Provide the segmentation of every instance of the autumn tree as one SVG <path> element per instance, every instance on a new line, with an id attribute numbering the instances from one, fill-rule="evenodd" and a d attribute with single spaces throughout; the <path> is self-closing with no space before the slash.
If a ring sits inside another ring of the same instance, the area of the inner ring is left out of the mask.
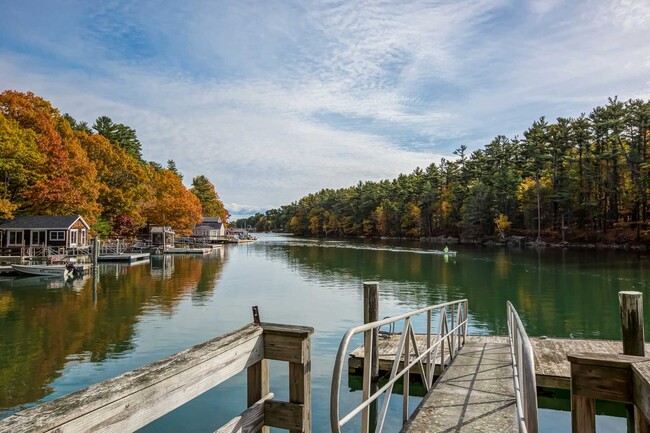
<path id="1" fill-rule="evenodd" d="M 176 229 L 183 231 L 188 232 L 197 224 L 201 222 L 201 204 L 198 198 L 183 185 L 179 177 L 169 170 L 164 169 L 160 171 L 154 170 L 150 171 L 151 180 L 152 196 L 143 209 L 143 214 L 149 223 L 153 225 L 166 226 L 171 226 Z"/>
<path id="2" fill-rule="evenodd" d="M 19 195 L 27 186 L 35 183 L 41 179 L 42 175 L 37 168 L 43 165 L 45 158 L 36 145 L 36 135 L 33 131 L 26 129 L 21 129 L 17 121 L 10 119 L 0 112 L 0 218 L 11 218 L 14 212 L 19 206 Z"/>
<path id="3" fill-rule="evenodd" d="M 32 161 L 34 165 L 30 169 L 36 170 L 40 175 L 38 179 L 34 178 L 27 184 L 23 185 L 17 199 L 18 210 L 24 213 L 52 215 L 82 214 L 91 224 L 101 210 L 97 202 L 99 184 L 96 180 L 96 169 L 80 145 L 76 135 L 65 118 L 46 101 L 30 92 L 24 93 L 13 91 L 5 91 L 0 96 L 0 113 L 16 122 L 21 129 L 32 136 L 42 157 Z"/>
<path id="4" fill-rule="evenodd" d="M 202 208 L 202 215 L 208 217 L 219 217 L 223 222 L 227 221 L 229 215 L 217 193 L 214 186 L 207 177 L 203 175 L 200 175 L 193 178 L 191 191 L 198 199 Z"/>
<path id="5" fill-rule="evenodd" d="M 152 187 L 148 170 L 121 147 L 115 146 L 100 134 L 88 135 L 82 131 L 78 135 L 81 144 L 95 165 L 97 172 L 97 179 L 100 184 L 98 200 L 102 208 L 101 217 L 111 225 L 113 234 L 121 236 L 133 235 L 137 229 L 143 226 L 146 221 L 141 211 L 152 193 Z"/>

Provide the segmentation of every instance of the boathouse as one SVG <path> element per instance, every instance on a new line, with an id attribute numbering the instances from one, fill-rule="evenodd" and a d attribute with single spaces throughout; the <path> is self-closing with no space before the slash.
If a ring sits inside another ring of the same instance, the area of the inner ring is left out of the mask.
<path id="1" fill-rule="evenodd" d="M 175 233 L 173 229 L 169 226 L 155 226 L 150 228 L 150 241 L 151 245 L 156 246 L 174 246 L 175 240 Z"/>
<path id="2" fill-rule="evenodd" d="M 0 245 L 3 250 L 11 252 L 25 247 L 84 248 L 88 248 L 88 233 L 90 228 L 81 215 L 57 216 L 38 215 L 34 216 L 18 216 L 13 219 L 0 221 Z"/>

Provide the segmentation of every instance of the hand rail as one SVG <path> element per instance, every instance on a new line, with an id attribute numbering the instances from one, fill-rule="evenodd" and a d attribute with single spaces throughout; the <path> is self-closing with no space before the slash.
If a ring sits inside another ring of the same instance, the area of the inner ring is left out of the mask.
<path id="1" fill-rule="evenodd" d="M 524 327 L 518 314 L 513 305 L 507 300 L 507 320 L 511 352 L 513 366 L 517 413 L 520 433 L 538 433 L 538 428 L 537 397 L 534 354 L 531 344 Z"/>
<path id="2" fill-rule="evenodd" d="M 467 299 L 458 300 L 426 307 L 407 313 L 351 328 L 346 332 L 340 344 L 334 366 L 330 399 L 330 420 L 332 433 L 341 433 L 340 428 L 358 414 L 362 412 L 362 433 L 369 433 L 369 406 L 384 393 L 386 393 L 377 421 L 376 433 L 381 433 L 394 384 L 402 377 L 404 382 L 403 403 L 403 423 L 408 419 L 408 383 L 410 370 L 417 366 L 425 388 L 429 390 L 434 381 L 435 365 L 439 347 L 441 369 L 445 370 L 445 342 L 447 342 L 449 356 L 452 360 L 465 342 L 468 320 Z M 365 332 L 364 372 L 362 402 L 341 419 L 339 416 L 340 384 L 349 344 L 353 336 Z M 372 331 L 383 326 L 393 324 L 404 319 L 404 325 L 390 375 L 387 383 L 371 395 L 371 387 L 370 367 L 372 363 L 372 351 L 370 347 L 375 340 L 371 337 Z M 427 313 L 426 350 L 420 352 L 411 320 L 412 316 Z M 438 330 L 434 335 L 431 330 L 432 313 L 435 309 L 439 311 Z M 403 354 L 404 361 L 401 370 L 399 364 Z M 437 338 L 432 343 L 432 334 Z M 448 315 L 452 323 L 448 324 Z M 413 351 L 414 359 L 410 359 Z"/>

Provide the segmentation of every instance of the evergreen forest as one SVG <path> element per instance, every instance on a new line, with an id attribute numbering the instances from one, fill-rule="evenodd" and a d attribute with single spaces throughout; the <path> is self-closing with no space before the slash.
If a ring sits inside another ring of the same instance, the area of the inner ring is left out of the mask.
<path id="1" fill-rule="evenodd" d="M 379 236 L 415 238 L 448 235 L 472 239 L 501 238 L 514 234 L 547 241 L 602 242 L 634 242 L 648 238 L 648 196 L 650 184 L 650 101 L 636 100 L 620 101 L 615 97 L 590 112 L 574 118 L 558 118 L 552 123 L 541 117 L 518 137 L 498 136 L 482 148 L 469 153 L 467 146 L 461 145 L 449 160 L 445 159 L 390 180 L 360 182 L 356 185 L 340 189 L 325 189 L 308 195 L 295 202 L 237 222 L 239 226 L 253 226 L 259 231 L 285 231 L 300 235 L 330 237 L 353 236 Z"/>

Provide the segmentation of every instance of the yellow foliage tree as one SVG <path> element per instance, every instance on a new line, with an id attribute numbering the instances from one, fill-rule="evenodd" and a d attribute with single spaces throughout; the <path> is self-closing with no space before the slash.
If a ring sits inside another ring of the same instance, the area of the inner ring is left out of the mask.
<path id="1" fill-rule="evenodd" d="M 494 221 L 496 229 L 501 239 L 505 239 L 506 233 L 510 228 L 512 223 L 509 221 L 508 216 L 500 213 L 496 216 Z"/>

